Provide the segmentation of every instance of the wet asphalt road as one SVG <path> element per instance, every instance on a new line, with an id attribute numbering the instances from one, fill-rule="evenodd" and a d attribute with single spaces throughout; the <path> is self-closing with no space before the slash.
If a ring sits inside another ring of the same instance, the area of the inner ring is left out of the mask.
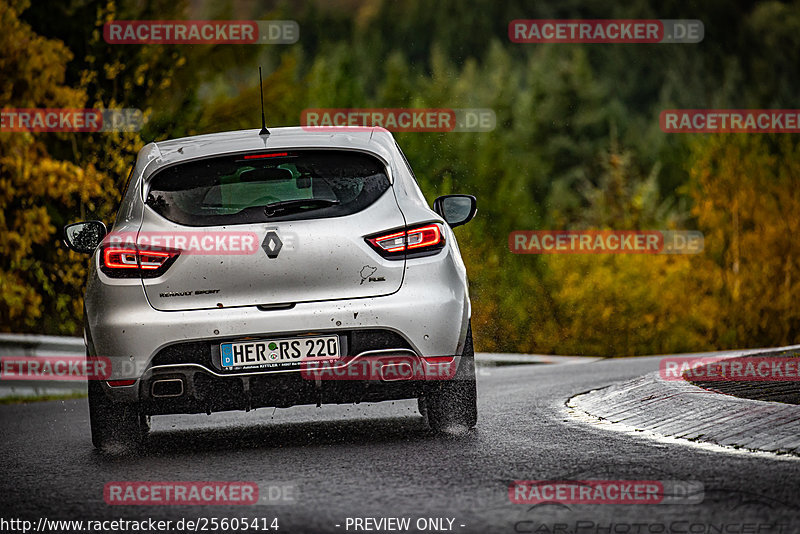
<path id="1" fill-rule="evenodd" d="M 104 520 L 108 519 L 255 518 L 278 519 L 279 532 L 399 532 L 347 528 L 347 518 L 410 517 L 410 532 L 535 532 L 539 534 L 690 533 L 763 534 L 800 532 L 800 461 L 747 454 L 729 454 L 618 433 L 571 419 L 563 406 L 570 396 L 658 369 L 658 358 L 638 358 L 575 364 L 511 366 L 479 369 L 479 426 L 467 435 L 442 437 L 429 433 L 413 401 L 360 405 L 263 409 L 248 413 L 155 417 L 145 449 L 135 455 L 98 453 L 90 444 L 86 399 L 0 406 L 3 459 L 0 470 L 0 518 Z M 513 480 L 583 480 L 587 479 L 697 481 L 704 486 L 701 504 L 513 504 L 507 490 Z M 109 506 L 102 494 L 107 481 L 250 481 L 295 487 L 294 501 L 272 505 L 234 506 Z M 452 518 L 452 529 L 416 529 L 419 518 Z"/>

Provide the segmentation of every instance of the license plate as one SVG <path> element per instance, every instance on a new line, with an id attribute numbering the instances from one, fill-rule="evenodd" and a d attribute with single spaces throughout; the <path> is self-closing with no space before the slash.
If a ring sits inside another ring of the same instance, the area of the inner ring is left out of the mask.
<path id="1" fill-rule="evenodd" d="M 260 340 L 220 344 L 221 362 L 222 367 L 226 369 L 295 367 L 302 362 L 338 359 L 340 355 L 339 340 L 337 335 L 330 336 L 315 336 Z"/>

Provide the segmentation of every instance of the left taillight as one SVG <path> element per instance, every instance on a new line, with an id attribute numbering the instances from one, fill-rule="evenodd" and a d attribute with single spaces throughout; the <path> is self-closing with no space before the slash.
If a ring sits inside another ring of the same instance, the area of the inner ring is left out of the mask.
<path id="1" fill-rule="evenodd" d="M 420 226 L 410 227 L 402 230 L 365 237 L 368 244 L 382 256 L 389 259 L 399 259 L 405 257 L 414 257 L 435 254 L 445 247 L 444 234 L 439 224 L 432 223 Z"/>
<path id="2" fill-rule="evenodd" d="M 118 245 L 111 244 L 101 246 L 100 253 L 100 270 L 110 277 L 119 278 L 139 277 L 150 278 L 162 275 L 179 255 L 179 251 L 166 249 L 150 250 L 132 244 Z"/>

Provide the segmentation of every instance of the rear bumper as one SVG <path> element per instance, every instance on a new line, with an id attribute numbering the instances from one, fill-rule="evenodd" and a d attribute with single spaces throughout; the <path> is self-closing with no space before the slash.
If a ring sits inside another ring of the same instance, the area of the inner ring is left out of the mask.
<path id="1" fill-rule="evenodd" d="M 151 386 L 145 382 L 167 371 L 182 376 L 187 390 L 206 379 L 215 384 L 225 384 L 238 394 L 230 395 L 232 409 L 287 405 L 290 394 L 281 402 L 284 386 L 302 393 L 315 382 L 299 376 L 301 372 L 258 372 L 246 377 L 215 376 L 218 370 L 199 359 L 182 361 L 185 369 L 177 367 L 164 368 L 154 358 L 171 346 L 197 343 L 212 346 L 228 340 L 249 336 L 259 337 L 300 335 L 310 333 L 337 333 L 376 330 L 393 331 L 406 341 L 404 348 L 419 357 L 439 357 L 459 355 L 463 349 L 470 313 L 470 307 L 465 274 L 453 259 L 437 256 L 408 262 L 403 284 L 397 292 L 388 296 L 296 304 L 292 308 L 264 310 L 248 307 L 165 312 L 154 310 L 146 300 L 141 284 L 107 286 L 91 274 L 86 299 L 86 327 L 90 354 L 108 359 L 112 365 L 109 380 L 137 379 L 134 385 L 110 388 L 103 380 L 104 390 L 115 400 L 131 402 L 148 400 Z M 331 391 L 331 398 L 343 398 L 342 402 L 372 400 L 372 393 L 382 389 L 386 399 L 418 396 L 418 388 L 407 381 L 401 386 L 375 380 L 359 385 L 353 380 L 323 380 L 325 386 L 316 385 L 311 396 L 300 395 L 292 404 L 335 402 L 320 399 L 320 390 Z M 205 402 L 185 407 L 200 412 L 209 411 Z M 256 399 L 251 392 L 263 383 L 265 393 Z M 393 388 L 404 392 L 393 398 L 389 393 Z M 371 392 L 365 396 L 362 391 L 365 387 Z"/>
<path id="2" fill-rule="evenodd" d="M 460 357 L 455 357 L 447 363 L 429 363 L 408 351 L 404 354 L 399 351 L 386 351 L 383 362 L 379 363 L 368 354 L 323 370 L 273 373 L 254 372 L 226 375 L 196 364 L 176 364 L 150 367 L 130 390 L 137 392 L 142 412 L 152 415 L 182 413 L 207 413 L 230 410 L 247 410 L 263 407 L 287 407 L 295 405 L 372 402 L 416 398 L 437 387 L 441 380 L 453 380 Z M 414 372 L 407 362 L 416 361 Z M 369 376 L 364 379 L 367 367 Z M 120 391 L 129 388 L 112 388 Z"/>

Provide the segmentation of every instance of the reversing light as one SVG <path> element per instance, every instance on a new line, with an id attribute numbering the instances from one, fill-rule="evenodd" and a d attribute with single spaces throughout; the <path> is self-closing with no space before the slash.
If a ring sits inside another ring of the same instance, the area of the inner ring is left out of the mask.
<path id="1" fill-rule="evenodd" d="M 441 227 L 437 224 L 427 224 L 422 226 L 409 228 L 388 234 L 367 237 L 366 241 L 380 254 L 384 257 L 394 259 L 404 257 L 408 254 L 425 255 L 436 253 L 444 247 L 445 242 Z"/>
<path id="2" fill-rule="evenodd" d="M 375 246 L 386 252 L 401 252 L 406 250 L 406 231 L 402 231 L 391 234 L 374 238 L 368 238 L 368 241 Z"/>

